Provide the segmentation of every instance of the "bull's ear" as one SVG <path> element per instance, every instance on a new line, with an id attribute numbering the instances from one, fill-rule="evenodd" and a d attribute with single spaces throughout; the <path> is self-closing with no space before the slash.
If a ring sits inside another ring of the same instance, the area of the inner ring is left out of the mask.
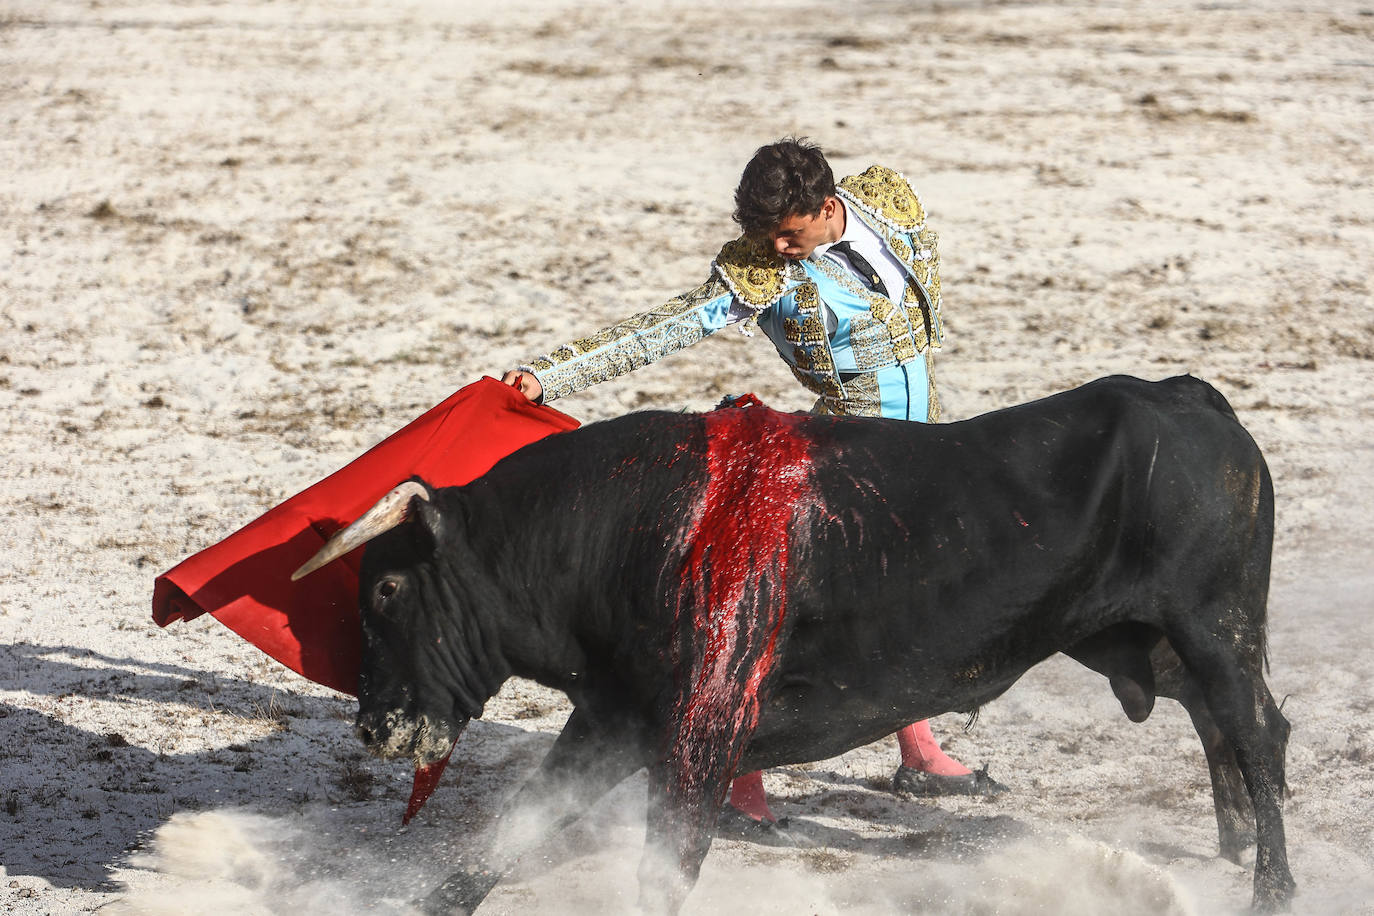
<path id="1" fill-rule="evenodd" d="M 436 505 L 433 501 L 416 496 L 412 498 L 406 514 L 416 541 L 416 547 L 426 556 L 430 556 L 437 552 L 439 545 L 445 542 L 446 538 L 445 532 L 449 525 L 445 510 Z"/>

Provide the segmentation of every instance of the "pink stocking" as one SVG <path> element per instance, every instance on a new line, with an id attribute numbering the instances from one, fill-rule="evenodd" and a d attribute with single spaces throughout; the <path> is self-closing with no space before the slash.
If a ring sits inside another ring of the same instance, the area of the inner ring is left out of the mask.
<path id="1" fill-rule="evenodd" d="M 897 733 L 902 765 L 921 771 L 939 775 L 964 775 L 970 773 L 969 769 L 948 756 L 943 752 L 933 735 L 927 720 L 923 720 L 903 728 Z"/>
<path id="2" fill-rule="evenodd" d="M 777 822 L 777 818 L 768 807 L 765 791 L 762 782 L 761 771 L 756 771 L 738 777 L 733 781 L 728 804 L 757 821 Z"/>

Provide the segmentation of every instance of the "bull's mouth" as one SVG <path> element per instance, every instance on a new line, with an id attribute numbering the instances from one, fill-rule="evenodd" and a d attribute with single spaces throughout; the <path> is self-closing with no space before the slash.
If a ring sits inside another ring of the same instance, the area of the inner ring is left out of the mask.
<path id="1" fill-rule="evenodd" d="M 360 713 L 355 729 L 370 753 L 383 759 L 412 758 L 417 768 L 429 766 L 447 757 L 468 721 L 456 723 L 422 714 L 415 716 L 399 711 L 391 711 L 386 714 L 380 727 L 369 725 Z"/>

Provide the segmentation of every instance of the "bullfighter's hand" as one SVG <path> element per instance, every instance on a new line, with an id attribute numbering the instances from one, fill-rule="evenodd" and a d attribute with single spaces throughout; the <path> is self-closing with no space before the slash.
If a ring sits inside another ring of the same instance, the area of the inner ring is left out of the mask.
<path id="1" fill-rule="evenodd" d="M 541 401 L 543 393 L 541 384 L 533 374 L 516 370 L 509 370 L 503 375 L 501 382 L 516 388 L 530 400 L 537 403 Z"/>

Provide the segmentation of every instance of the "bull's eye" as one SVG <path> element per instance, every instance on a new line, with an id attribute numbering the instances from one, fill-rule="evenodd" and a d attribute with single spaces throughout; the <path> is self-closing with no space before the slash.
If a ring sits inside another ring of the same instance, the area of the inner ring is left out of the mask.
<path id="1" fill-rule="evenodd" d="M 379 598 L 384 599 L 391 597 L 397 591 L 398 583 L 393 579 L 384 579 L 377 585 L 376 592 Z"/>

